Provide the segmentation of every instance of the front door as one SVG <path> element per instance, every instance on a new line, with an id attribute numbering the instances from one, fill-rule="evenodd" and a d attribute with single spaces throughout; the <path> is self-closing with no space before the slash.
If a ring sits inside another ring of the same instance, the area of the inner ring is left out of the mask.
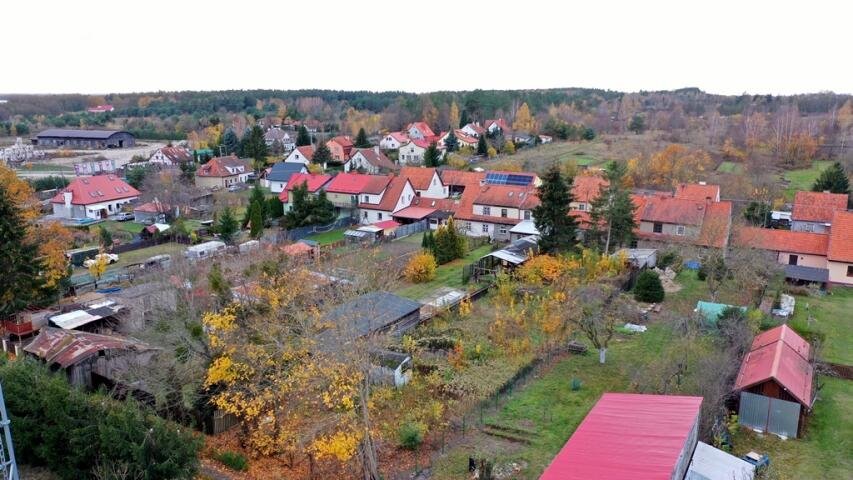
<path id="1" fill-rule="evenodd" d="M 788 264 L 791 265 L 797 265 L 798 261 L 798 256 L 796 255 L 790 254 L 789 257 Z"/>

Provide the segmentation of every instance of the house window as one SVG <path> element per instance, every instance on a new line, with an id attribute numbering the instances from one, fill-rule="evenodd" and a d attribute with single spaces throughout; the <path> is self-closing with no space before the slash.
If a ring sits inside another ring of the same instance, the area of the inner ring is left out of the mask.
<path id="1" fill-rule="evenodd" d="M 501 217 L 503 218 L 507 218 L 508 214 L 508 210 L 506 209 L 501 209 Z"/>
<path id="2" fill-rule="evenodd" d="M 378 220 L 382 220 L 383 216 L 384 215 L 380 212 L 377 212 L 377 218 Z"/>
<path id="3" fill-rule="evenodd" d="M 490 207 L 484 206 L 483 208 L 482 206 L 483 214 L 484 215 L 490 215 Z"/>
<path id="4" fill-rule="evenodd" d="M 470 231 L 471 229 L 471 223 L 469 222 L 465 222 L 464 227 L 464 228 L 466 231 Z"/>
<path id="5" fill-rule="evenodd" d="M 368 213 L 369 212 L 365 211 L 363 213 L 363 218 L 366 220 L 368 217 Z"/>
<path id="6" fill-rule="evenodd" d="M 806 232 L 814 232 L 814 225 L 810 223 L 806 223 L 804 224 L 803 225 L 803 231 Z"/>
<path id="7" fill-rule="evenodd" d="M 580 211 L 585 211 L 586 209 L 586 204 L 584 203 L 580 203 L 579 205 L 578 203 L 578 208 L 576 208 Z"/>
<path id="8" fill-rule="evenodd" d="M 370 202 L 369 201 L 369 196 L 365 195 L 363 198 L 363 202 L 366 203 Z"/>
<path id="9" fill-rule="evenodd" d="M 791 265 L 797 265 L 798 263 L 798 255 L 791 254 L 789 255 L 788 264 Z"/>
<path id="10" fill-rule="evenodd" d="M 662 223 L 656 222 L 653 225 L 653 232 L 656 233 L 662 233 Z"/>
<path id="11" fill-rule="evenodd" d="M 853 265 L 848 265 L 847 270 L 847 277 L 853 277 Z"/>
<path id="12" fill-rule="evenodd" d="M 482 231 L 486 233 L 490 232 L 489 231 L 489 224 L 482 224 Z"/>
<path id="13" fill-rule="evenodd" d="M 529 211 L 524 211 L 524 220 L 530 220 L 531 218 L 531 212 Z"/>
<path id="14" fill-rule="evenodd" d="M 677 225 L 679 226 L 676 226 L 676 235 L 677 235 L 681 236 L 685 234 L 685 227 L 681 225 Z"/>
<path id="15" fill-rule="evenodd" d="M 499 233 L 501 234 L 505 234 L 507 233 L 507 229 L 506 226 L 502 225 L 499 228 Z"/>

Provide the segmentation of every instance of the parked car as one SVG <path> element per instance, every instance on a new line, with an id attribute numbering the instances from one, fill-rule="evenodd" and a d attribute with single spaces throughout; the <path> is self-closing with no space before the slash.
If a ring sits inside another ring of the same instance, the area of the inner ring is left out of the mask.
<path id="1" fill-rule="evenodd" d="M 83 266 L 87 268 L 89 267 L 103 257 L 107 260 L 107 264 L 111 264 L 115 263 L 119 260 L 119 256 L 115 254 L 102 253 L 97 255 L 93 259 L 88 259 L 83 262 Z"/>
<path id="2" fill-rule="evenodd" d="M 232 184 L 234 185 L 231 185 L 226 189 L 230 192 L 237 192 L 243 189 L 242 188 L 241 186 L 237 184 Z"/>
<path id="3" fill-rule="evenodd" d="M 121 212 L 117 214 L 116 214 L 114 218 L 114 220 L 121 222 L 126 221 L 133 220 L 134 217 L 132 213 L 126 212 Z"/>

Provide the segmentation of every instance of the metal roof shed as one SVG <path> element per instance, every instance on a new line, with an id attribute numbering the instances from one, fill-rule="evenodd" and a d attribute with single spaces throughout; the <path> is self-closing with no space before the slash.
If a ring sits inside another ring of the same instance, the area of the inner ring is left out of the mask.
<path id="1" fill-rule="evenodd" d="M 592 409 L 562 449 L 543 473 L 539 480 L 579 480 L 598 479 L 619 480 L 667 480 L 684 478 L 698 438 L 698 421 L 702 397 L 605 393 Z"/>
<path id="2" fill-rule="evenodd" d="M 700 441 L 696 447 L 685 480 L 753 480 L 755 469 L 754 465 L 705 443 Z"/>

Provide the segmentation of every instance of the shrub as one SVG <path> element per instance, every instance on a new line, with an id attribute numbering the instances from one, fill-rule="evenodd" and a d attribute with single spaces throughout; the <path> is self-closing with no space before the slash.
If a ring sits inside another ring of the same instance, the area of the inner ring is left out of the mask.
<path id="1" fill-rule="evenodd" d="M 217 460 L 231 469 L 237 471 L 244 471 L 248 470 L 248 459 L 242 454 L 238 452 L 226 451 L 215 453 L 215 459 Z"/>
<path id="2" fill-rule="evenodd" d="M 668 267 L 677 272 L 681 270 L 683 266 L 683 258 L 676 251 L 672 250 L 667 250 L 659 255 L 657 261 L 657 265 L 660 269 L 664 269 Z"/>
<path id="3" fill-rule="evenodd" d="M 646 269 L 639 276 L 634 291 L 635 299 L 642 302 L 655 303 L 663 301 L 665 294 L 660 278 L 656 272 Z"/>
<path id="4" fill-rule="evenodd" d="M 416 342 L 417 346 L 433 350 L 448 350 L 454 348 L 456 344 L 456 340 L 449 337 L 439 336 L 437 337 L 425 337 L 417 339 Z"/>
<path id="5" fill-rule="evenodd" d="M 400 445 L 403 449 L 414 450 L 423 442 L 424 430 L 425 430 L 424 425 L 418 422 L 406 422 L 398 429 L 398 437 Z"/>
<path id="6" fill-rule="evenodd" d="M 403 273 L 406 279 L 413 283 L 422 283 L 427 282 L 435 278 L 436 274 L 437 264 L 434 256 L 430 253 L 425 251 L 417 254 L 412 258 L 406 266 Z"/>

